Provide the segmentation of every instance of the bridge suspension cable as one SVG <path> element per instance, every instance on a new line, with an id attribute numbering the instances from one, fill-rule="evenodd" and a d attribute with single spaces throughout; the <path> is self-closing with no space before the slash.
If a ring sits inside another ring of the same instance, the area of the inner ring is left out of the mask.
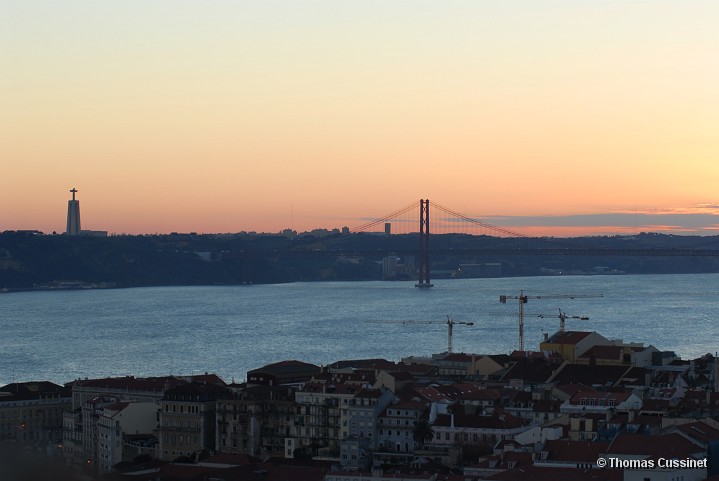
<path id="1" fill-rule="evenodd" d="M 431 223 L 433 232 L 438 234 L 457 233 L 468 233 L 479 234 L 472 231 L 471 227 L 482 229 L 491 236 L 505 236 L 519 238 L 534 238 L 529 236 L 470 217 L 433 201 L 431 206 L 445 216 L 437 215 L 433 216 Z M 393 212 L 354 228 L 352 232 L 366 232 L 378 227 L 383 228 L 385 223 L 393 221 L 397 222 L 415 224 L 417 216 L 417 202 L 413 202 Z M 409 232 L 418 231 L 410 228 Z"/>
<path id="2" fill-rule="evenodd" d="M 367 231 L 378 225 L 382 224 L 388 221 L 401 216 L 417 208 L 416 201 L 406 206 L 381 218 L 374 220 L 359 226 L 352 230 L 355 232 L 362 232 Z"/>
<path id="3" fill-rule="evenodd" d="M 472 224 L 473 224 L 491 231 L 495 231 L 512 237 L 529 238 L 533 237 L 519 233 L 478 220 L 459 213 L 436 202 L 433 202 L 433 207 L 441 211 L 446 214 L 456 217 L 458 220 Z"/>

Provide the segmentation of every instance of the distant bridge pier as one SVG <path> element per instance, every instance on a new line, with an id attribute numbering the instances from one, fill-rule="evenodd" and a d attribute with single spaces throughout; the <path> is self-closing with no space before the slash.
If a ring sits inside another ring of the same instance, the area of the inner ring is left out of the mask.
<path id="1" fill-rule="evenodd" d="M 420 199 L 420 216 L 419 244 L 418 267 L 418 282 L 414 287 L 423 288 L 430 288 L 434 286 L 430 282 L 429 249 L 430 221 L 430 211 L 429 200 Z"/>
<path id="2" fill-rule="evenodd" d="M 248 285 L 253 284 L 252 277 L 252 258 L 249 252 L 243 251 L 241 256 L 242 268 L 243 273 L 242 276 L 242 284 Z"/>

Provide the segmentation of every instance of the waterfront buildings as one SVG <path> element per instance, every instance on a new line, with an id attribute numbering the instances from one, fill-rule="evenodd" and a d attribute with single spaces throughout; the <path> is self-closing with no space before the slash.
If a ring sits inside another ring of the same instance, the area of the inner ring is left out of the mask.
<path id="1" fill-rule="evenodd" d="M 88 475 L 112 475 L 114 479 L 157 480 L 217 478 L 262 479 L 258 473 L 280 473 L 300 479 L 353 479 L 371 481 L 398 478 L 435 480 L 530 479 L 635 479 L 698 480 L 707 478 L 707 469 L 682 470 L 662 467 L 634 470 L 601 470 L 596 461 L 601 456 L 644 461 L 670 456 L 697 461 L 710 458 L 719 442 L 719 392 L 717 359 L 710 355 L 684 362 L 653 348 L 607 340 L 598 334 L 574 332 L 559 341 L 560 351 L 515 352 L 510 355 L 447 353 L 401 363 L 378 359 L 339 361 L 323 368 L 299 361 L 281 361 L 248 372 L 248 383 L 228 385 L 214 374 L 144 378 L 128 377 L 76 380 L 64 388 L 50 383 L 17 383 L 0 388 L 0 428 L 4 438 L 27 443 L 42 441 L 49 448 L 60 438 L 59 419 L 64 411 L 63 442 L 66 462 L 80 467 Z"/>

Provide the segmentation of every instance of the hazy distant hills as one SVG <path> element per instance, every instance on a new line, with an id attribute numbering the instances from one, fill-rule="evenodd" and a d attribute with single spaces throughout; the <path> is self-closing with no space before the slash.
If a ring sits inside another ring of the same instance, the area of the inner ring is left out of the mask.
<path id="1" fill-rule="evenodd" d="M 0 235 L 0 289 L 123 287 L 159 285 L 198 285 L 336 280 L 364 280 L 383 279 L 382 258 L 394 253 L 400 266 L 398 278 L 413 278 L 412 264 L 415 260 L 419 235 L 333 234 L 323 236 L 305 235 L 293 236 L 258 234 L 225 234 L 207 235 L 185 234 L 95 237 L 70 237 L 62 235 L 41 235 L 23 232 L 5 232 Z M 505 239 L 482 236 L 449 234 L 431 236 L 431 267 L 435 277 L 487 275 L 518 276 L 612 273 L 617 274 L 719 272 L 719 257 L 710 254 L 719 253 L 719 236 L 701 237 L 643 234 L 632 236 L 586 237 L 567 239 Z M 709 256 L 661 256 L 619 255 L 631 251 L 653 249 L 698 249 Z M 611 249 L 613 255 L 574 255 L 577 249 Z M 471 267 L 492 265 L 493 269 L 476 269 L 473 275 Z M 541 248 L 553 254 L 536 255 Z M 461 264 L 468 268 L 457 271 Z"/>

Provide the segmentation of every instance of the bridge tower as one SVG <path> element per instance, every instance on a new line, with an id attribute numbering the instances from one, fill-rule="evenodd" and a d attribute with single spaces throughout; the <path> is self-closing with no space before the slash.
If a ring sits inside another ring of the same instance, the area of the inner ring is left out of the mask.
<path id="1" fill-rule="evenodd" d="M 419 236 L 418 274 L 418 282 L 414 287 L 423 288 L 430 288 L 434 286 L 430 283 L 429 250 L 430 220 L 430 205 L 429 200 L 420 199 L 420 216 L 419 223 L 420 227 Z"/>

